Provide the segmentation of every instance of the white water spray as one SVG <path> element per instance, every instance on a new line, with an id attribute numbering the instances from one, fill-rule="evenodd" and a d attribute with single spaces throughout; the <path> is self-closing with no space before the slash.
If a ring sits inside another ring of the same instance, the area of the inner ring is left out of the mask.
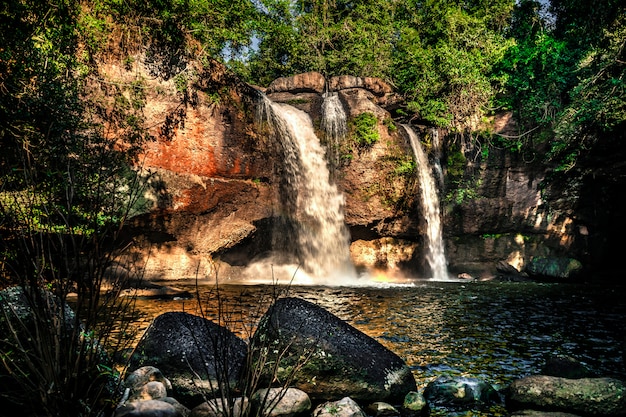
<path id="1" fill-rule="evenodd" d="M 429 162 L 416 133 L 410 126 L 402 125 L 409 136 L 411 145 L 416 159 L 416 166 L 420 184 L 423 215 L 427 224 L 428 251 L 427 260 L 432 271 L 432 280 L 449 280 L 450 278 L 447 268 L 443 241 L 439 198 L 437 188 Z"/>
<path id="2" fill-rule="evenodd" d="M 315 133 L 311 119 L 306 113 L 286 104 L 275 103 L 264 96 L 259 106 L 261 121 L 266 123 L 274 140 L 282 147 L 284 170 L 282 192 L 290 193 L 289 200 L 294 202 L 287 209 L 291 211 L 288 215 L 295 219 L 297 225 L 293 243 L 298 245 L 299 261 L 304 271 L 317 283 L 330 283 L 341 284 L 342 279 L 350 280 L 356 277 L 356 272 L 350 258 L 349 247 L 349 234 L 344 222 L 344 198 L 335 185 L 330 183 L 330 176 L 323 150 Z"/>
<path id="3" fill-rule="evenodd" d="M 320 126 L 321 130 L 325 133 L 325 137 L 328 149 L 327 154 L 332 167 L 338 167 L 340 162 L 340 148 L 341 142 L 347 135 L 347 117 L 343 106 L 340 100 L 337 92 L 324 93 L 324 100 L 322 104 L 322 114 Z"/>

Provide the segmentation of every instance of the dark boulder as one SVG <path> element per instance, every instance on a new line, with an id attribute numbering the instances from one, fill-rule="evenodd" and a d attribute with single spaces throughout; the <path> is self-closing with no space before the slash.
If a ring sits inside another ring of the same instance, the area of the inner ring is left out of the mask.
<path id="1" fill-rule="evenodd" d="M 76 317 L 74 312 L 66 303 L 62 303 L 59 299 L 50 292 L 45 290 L 27 289 L 18 286 L 16 287 L 10 287 L 0 291 L 0 329 L 2 329 L 2 336 L 10 334 L 9 327 L 19 332 L 21 331 L 34 333 L 38 331 L 37 326 L 42 324 L 37 320 L 48 320 L 56 324 L 58 319 L 62 319 L 64 324 L 61 326 L 59 321 L 58 331 L 62 332 L 69 336 L 74 330 L 76 325 Z"/>
<path id="2" fill-rule="evenodd" d="M 523 282 L 530 281 L 527 273 L 518 271 L 514 266 L 504 261 L 501 261 L 496 264 L 496 268 L 497 274 L 496 279 L 501 282 Z"/>
<path id="3" fill-rule="evenodd" d="M 193 407 L 205 401 L 204 397 L 214 397 L 219 389 L 233 386 L 238 382 L 247 351 L 247 344 L 226 328 L 218 325 L 207 319 L 182 312 L 169 312 L 156 317 L 137 346 L 130 362 L 129 369 L 134 369 L 147 365 L 158 367 L 171 381 L 173 395 L 188 407 Z"/>
<path id="4" fill-rule="evenodd" d="M 383 401 L 401 403 L 408 392 L 417 390 L 413 375 L 402 359 L 375 340 L 356 329 L 321 307 L 304 300 L 295 298 L 285 298 L 277 301 L 268 311 L 261 320 L 252 342 L 253 363 L 258 367 L 263 367 L 265 382 L 275 378 L 281 382 L 293 378 L 292 385 L 308 393 L 312 400 L 331 401 L 348 396 L 357 401 Z M 276 363 L 280 359 L 279 366 L 271 368 L 262 364 Z M 276 375 L 271 375 L 272 369 Z"/>

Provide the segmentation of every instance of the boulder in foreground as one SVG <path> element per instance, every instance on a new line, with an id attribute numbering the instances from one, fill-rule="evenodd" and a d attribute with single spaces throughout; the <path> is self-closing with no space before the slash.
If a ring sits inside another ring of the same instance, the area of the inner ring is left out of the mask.
<path id="1" fill-rule="evenodd" d="M 265 384 L 274 376 L 281 382 L 293 378 L 292 385 L 307 393 L 314 400 L 330 401 L 350 397 L 355 400 L 368 402 L 383 401 L 401 404 L 407 392 L 416 390 L 415 380 L 410 370 L 401 358 L 376 341 L 319 306 L 298 298 L 284 298 L 277 301 L 261 320 L 253 339 L 252 351 L 254 363 L 273 363 L 281 356 L 279 366 L 275 368 L 275 375 L 271 375 L 271 370 L 265 371 Z"/>
<path id="2" fill-rule="evenodd" d="M 206 397 L 214 397 L 213 391 L 218 391 L 220 387 L 233 386 L 238 382 L 247 352 L 247 344 L 229 330 L 202 317 L 192 315 L 182 312 L 169 312 L 156 317 L 137 346 L 130 362 L 130 370 L 146 365 L 157 367 L 166 375 L 171 383 L 174 396 L 182 402 L 192 407 L 204 402 Z"/>

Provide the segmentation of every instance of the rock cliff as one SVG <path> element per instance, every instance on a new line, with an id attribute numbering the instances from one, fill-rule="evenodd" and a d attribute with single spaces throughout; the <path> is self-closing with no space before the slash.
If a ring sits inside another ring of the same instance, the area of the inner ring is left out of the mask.
<path id="1" fill-rule="evenodd" d="M 326 92 L 336 92 L 347 116 L 349 133 L 335 147 L 336 156 L 330 159 L 332 176 L 345 197 L 345 218 L 352 237 L 351 254 L 356 266 L 371 271 L 418 276 L 424 271 L 424 223 L 419 211 L 419 185 L 406 169 L 412 160 L 410 144 L 389 111 L 401 101 L 390 86 L 380 79 L 343 76 L 328 79 L 315 72 L 276 80 L 267 89 L 253 88 L 231 77 L 223 66 L 214 62 L 202 68 L 194 68 L 183 93 L 176 81 L 146 76 L 147 90 L 145 112 L 146 122 L 155 140 L 146 146 L 140 169 L 149 179 L 142 212 L 135 216 L 129 228 L 139 265 L 145 265 L 145 276 L 150 279 L 214 278 L 218 267 L 220 278 L 238 279 L 239 269 L 267 251 L 272 243 L 272 225 L 280 215 L 278 177 L 281 162 L 275 147 L 254 122 L 255 101 L 263 90 L 271 100 L 291 104 L 309 114 L 323 144 L 331 151 L 331 145 L 321 130 L 322 104 Z M 464 186 L 452 181 L 444 162 L 446 200 L 443 213 L 446 250 L 451 272 L 486 278 L 494 276 L 496 263 L 505 261 L 520 271 L 531 257 L 584 253 L 585 225 L 576 221 L 570 205 L 554 210 L 540 191 L 547 168 L 502 150 L 491 150 L 488 155 L 471 149 L 463 154 L 466 161 L 460 172 Z M 364 146 L 354 137 L 355 121 L 364 113 L 375 115 L 377 140 Z M 423 127 L 422 138 L 431 150 L 432 131 Z M 455 152 L 444 142 L 442 160 Z M 109 71 L 123 78 L 126 69 L 110 67 Z M 131 71 L 147 71 L 139 58 Z M 459 198 L 459 191 L 465 191 L 467 198 Z"/>

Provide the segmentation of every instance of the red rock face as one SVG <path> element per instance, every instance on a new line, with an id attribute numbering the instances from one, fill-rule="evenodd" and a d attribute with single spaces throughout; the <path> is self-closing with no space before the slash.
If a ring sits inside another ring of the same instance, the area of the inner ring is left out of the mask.
<path id="1" fill-rule="evenodd" d="M 155 134 L 157 140 L 148 144 L 144 153 L 144 162 L 146 166 L 165 169 L 179 174 L 245 179 L 266 177 L 270 174 L 265 159 L 259 157 L 263 152 L 255 141 L 255 137 L 247 132 L 248 127 L 241 114 L 227 106 L 220 106 L 202 101 L 196 108 L 187 108 L 183 126 L 176 127 L 171 137 L 164 137 L 157 128 Z M 153 114 L 150 119 L 157 123 L 165 118 L 167 111 L 159 114 Z"/>
<path id="2" fill-rule="evenodd" d="M 194 98 L 192 104 L 185 101 L 172 80 L 162 80 L 141 72 L 145 70 L 138 57 L 134 68 L 130 71 L 111 65 L 102 68 L 112 79 L 127 83 L 141 76 L 145 92 L 144 123 L 155 140 L 145 143 L 138 167 L 148 180 L 143 201 L 143 213 L 136 216 L 128 222 L 130 235 L 136 239 L 132 251 L 138 257 L 137 265 L 144 270 L 146 279 L 167 279 L 190 278 L 200 271 L 203 278 L 212 273 L 211 265 L 215 263 L 215 254 L 251 238 L 257 231 L 256 223 L 272 216 L 276 196 L 272 186 L 273 164 L 267 142 L 255 134 L 249 101 L 245 105 L 238 85 L 225 84 L 226 70 L 215 62 L 205 68 L 196 84 L 187 86 Z"/>

